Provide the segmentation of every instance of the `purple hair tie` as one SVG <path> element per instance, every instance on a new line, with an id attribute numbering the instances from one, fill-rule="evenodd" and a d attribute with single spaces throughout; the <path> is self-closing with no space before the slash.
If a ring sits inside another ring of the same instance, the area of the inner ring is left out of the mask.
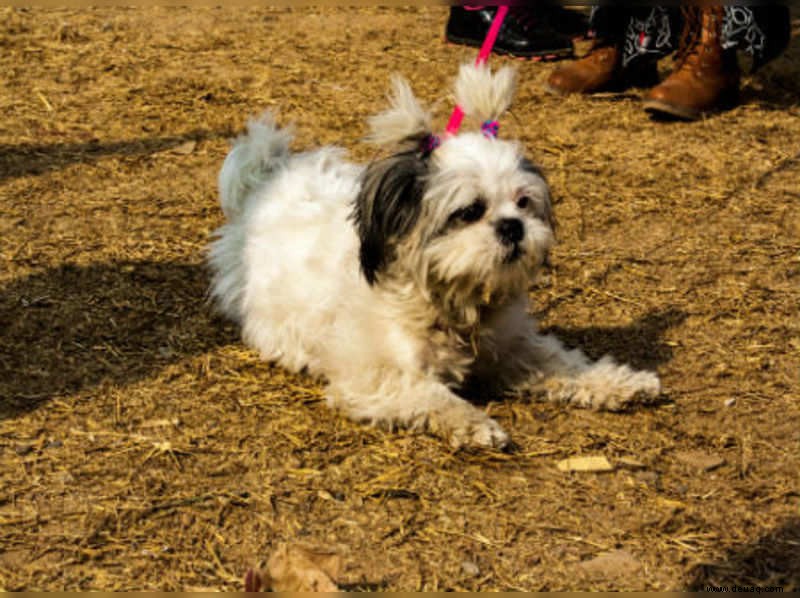
<path id="1" fill-rule="evenodd" d="M 424 155 L 428 155 L 441 145 L 441 138 L 438 136 L 431 133 L 425 136 L 420 142 L 420 150 Z"/>
<path id="2" fill-rule="evenodd" d="M 495 120 L 491 121 L 485 121 L 481 126 L 481 131 L 485 137 L 490 138 L 497 138 L 499 131 L 499 125 L 498 121 Z"/>

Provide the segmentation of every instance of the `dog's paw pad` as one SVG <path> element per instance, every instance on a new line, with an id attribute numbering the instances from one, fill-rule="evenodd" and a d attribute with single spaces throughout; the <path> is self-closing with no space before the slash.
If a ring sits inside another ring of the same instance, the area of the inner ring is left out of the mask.
<path id="1" fill-rule="evenodd" d="M 501 449 L 507 446 L 509 442 L 509 436 L 496 421 L 482 413 L 480 418 L 472 418 L 463 425 L 454 427 L 451 432 L 450 439 L 451 444 L 454 448 L 458 448 L 468 446 L 486 448 L 492 448 Z"/>
<path id="2" fill-rule="evenodd" d="M 622 378 L 617 386 L 609 388 L 607 393 L 603 393 L 596 397 L 592 404 L 594 408 L 610 411 L 619 411 L 633 404 L 646 402 L 658 397 L 661 392 L 661 385 L 658 376 L 652 372 L 640 371 L 633 372 L 626 368 L 625 374 L 629 374 Z"/>
<path id="3" fill-rule="evenodd" d="M 569 403 L 576 406 L 598 410 L 613 411 L 623 410 L 633 404 L 647 402 L 658 397 L 661 392 L 661 384 L 656 373 L 645 371 L 636 371 L 625 365 L 619 365 L 608 359 L 602 359 L 575 379 L 553 379 L 547 387 L 548 398 L 553 401 Z"/>
<path id="4" fill-rule="evenodd" d="M 659 377 L 655 373 L 642 371 L 637 373 L 637 384 L 638 388 L 635 394 L 635 396 L 647 399 L 648 398 L 657 398 L 661 393 L 661 385 Z"/>
<path id="5" fill-rule="evenodd" d="M 654 372 L 640 371 L 634 371 L 620 388 L 620 394 L 625 403 L 634 402 L 639 402 L 658 397 L 661 392 L 661 385 L 658 377 Z"/>

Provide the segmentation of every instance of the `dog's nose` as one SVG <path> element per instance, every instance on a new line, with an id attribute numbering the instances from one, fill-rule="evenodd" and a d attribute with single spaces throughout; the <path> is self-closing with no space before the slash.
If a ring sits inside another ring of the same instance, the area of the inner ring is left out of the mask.
<path id="1" fill-rule="evenodd" d="M 508 245 L 519 243 L 524 238 L 524 229 L 522 221 L 516 218 L 504 218 L 497 223 L 496 228 L 496 232 L 502 243 Z"/>

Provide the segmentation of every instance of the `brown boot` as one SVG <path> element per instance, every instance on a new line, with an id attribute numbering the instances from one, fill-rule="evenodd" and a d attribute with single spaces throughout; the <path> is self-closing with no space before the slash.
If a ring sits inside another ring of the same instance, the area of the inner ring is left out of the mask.
<path id="1" fill-rule="evenodd" d="M 658 82 L 656 63 L 652 61 L 640 66 L 626 68 L 622 68 L 622 51 L 619 44 L 603 40 L 596 40 L 587 54 L 580 59 L 557 69 L 550 75 L 545 85 L 545 89 L 553 93 L 561 95 L 576 93 L 589 94 L 602 91 L 619 91 L 636 86 L 648 87 Z"/>
<path id="2" fill-rule="evenodd" d="M 701 8 L 684 8 L 685 23 L 676 57 L 676 65 L 673 73 L 658 86 L 651 90 L 645 99 L 644 106 L 647 111 L 695 121 L 705 112 L 733 105 L 738 98 L 740 72 L 734 50 L 723 50 L 721 40 L 722 24 L 724 13 L 724 7 Z"/>

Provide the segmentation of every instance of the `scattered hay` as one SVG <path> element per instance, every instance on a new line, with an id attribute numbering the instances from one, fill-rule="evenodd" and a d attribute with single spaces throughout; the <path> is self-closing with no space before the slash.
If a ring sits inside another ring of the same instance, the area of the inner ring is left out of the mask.
<path id="1" fill-rule="evenodd" d="M 284 542 L 344 546 L 351 555 L 336 581 L 352 590 L 445 590 L 678 589 L 703 584 L 798 584 L 797 543 L 800 320 L 798 37 L 786 55 L 746 82 L 742 107 L 698 123 L 655 124 L 640 110 L 635 95 L 556 99 L 540 89 L 551 65 L 520 63 L 520 93 L 501 134 L 521 139 L 553 184 L 559 228 L 553 268 L 531 295 L 546 328 L 597 357 L 605 353 L 660 372 L 668 396 L 659 404 L 621 414 L 594 413 L 537 403 L 493 401 L 487 406 L 513 437 L 515 453 L 452 451 L 438 440 L 401 431 L 390 433 L 350 423 L 326 409 L 318 382 L 265 365 L 241 344 L 236 328 L 212 315 L 205 302 L 204 246 L 222 217 L 216 202 L 216 176 L 230 138 L 251 114 L 270 107 L 298 129 L 297 147 L 340 142 L 360 161 L 374 156 L 360 141 L 367 115 L 382 107 L 391 71 L 404 72 L 424 101 L 439 102 L 440 127 L 451 108 L 445 86 L 474 51 L 441 43 L 446 7 L 423 9 L 0 9 L 0 197 L 0 590 L 240 590 L 244 572 Z M 641 570 L 615 577 L 576 577 L 576 567 L 617 550 L 633 555 Z M 611 473 L 565 475 L 552 465 L 571 456 L 600 454 L 617 466 Z M 681 450 L 718 456 L 725 462 L 712 469 L 689 467 L 673 457 Z"/>

